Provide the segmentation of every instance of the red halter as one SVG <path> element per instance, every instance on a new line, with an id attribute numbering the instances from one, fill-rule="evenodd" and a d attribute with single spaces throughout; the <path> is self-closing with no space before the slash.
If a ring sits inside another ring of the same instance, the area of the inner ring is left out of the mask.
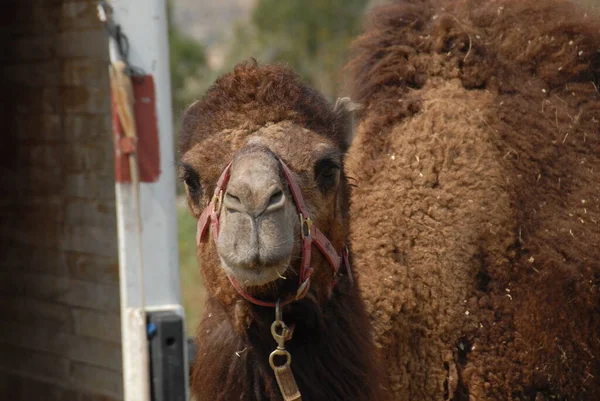
<path id="1" fill-rule="evenodd" d="M 311 260 L 312 243 L 316 246 L 326 258 L 333 270 L 334 278 L 331 288 L 337 283 L 340 267 L 345 263 L 348 277 L 352 283 L 352 277 L 348 257 L 347 247 L 344 247 L 339 255 L 329 240 L 313 223 L 309 214 L 300 189 L 293 177 L 292 173 L 283 161 L 279 159 L 287 182 L 299 215 L 303 242 L 301 265 L 299 275 L 299 286 L 295 295 L 281 302 L 280 305 L 284 305 L 304 297 L 310 288 L 310 278 L 314 269 L 310 266 Z M 198 248 L 202 245 L 208 233 L 209 223 L 212 228 L 214 242 L 217 244 L 220 229 L 219 218 L 224 196 L 230 176 L 230 169 L 233 162 L 230 162 L 219 177 L 212 200 L 202 213 L 198 221 L 197 240 Z M 275 307 L 277 302 L 262 301 L 245 292 L 240 284 L 231 275 L 227 274 L 230 281 L 239 294 L 249 301 L 260 306 Z"/>

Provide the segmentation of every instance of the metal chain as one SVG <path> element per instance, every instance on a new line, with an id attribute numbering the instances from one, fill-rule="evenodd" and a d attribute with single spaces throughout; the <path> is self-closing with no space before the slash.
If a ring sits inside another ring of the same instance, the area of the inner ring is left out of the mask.
<path id="1" fill-rule="evenodd" d="M 276 304 L 276 313 L 275 320 L 271 327 L 271 333 L 274 339 L 278 344 L 276 349 L 270 354 L 269 361 L 270 365 L 273 370 L 281 393 L 284 401 L 303 401 L 291 368 L 291 355 L 285 348 L 285 342 L 290 340 L 292 336 L 292 330 L 283 322 L 279 299 Z M 284 357 L 285 361 L 283 364 L 277 364 L 274 358 L 279 356 Z"/>

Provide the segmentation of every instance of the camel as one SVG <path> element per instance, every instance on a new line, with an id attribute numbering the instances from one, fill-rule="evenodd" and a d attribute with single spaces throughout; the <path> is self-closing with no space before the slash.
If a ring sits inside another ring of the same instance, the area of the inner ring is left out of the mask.
<path id="1" fill-rule="evenodd" d="M 376 335 L 382 364 L 388 368 L 386 387 L 395 400 L 600 400 L 600 326 L 600 112 L 600 23 L 567 1 L 553 0 L 400 1 L 373 12 L 366 33 L 356 41 L 349 71 L 353 81 L 353 101 L 362 104 L 357 131 L 346 161 L 347 174 L 356 180 L 350 211 L 354 262 L 361 275 L 361 289 Z"/>
<path id="2" fill-rule="evenodd" d="M 198 223 L 198 258 L 209 296 L 197 337 L 198 353 L 191 377 L 192 391 L 200 400 L 532 400 L 595 400 L 600 398 L 600 194 L 600 93 L 600 23 L 565 0 L 405 0 L 374 10 L 365 33 L 356 42 L 348 68 L 353 100 L 331 105 L 286 67 L 245 62 L 218 79 L 203 97 L 185 111 L 179 146 L 181 178 L 185 183 L 189 206 Z M 349 105 L 358 104 L 355 133 Z"/>
<path id="3" fill-rule="evenodd" d="M 192 390 L 202 400 L 281 400 L 281 390 L 268 359 L 278 344 L 271 325 L 278 321 L 277 334 L 285 338 L 275 365 L 282 368 L 290 361 L 294 383 L 289 399 L 299 392 L 303 400 L 376 400 L 380 389 L 375 344 L 347 249 L 349 185 L 343 171 L 347 118 L 343 108 L 335 111 L 322 96 L 303 84 L 293 72 L 281 66 L 261 66 L 252 62 L 238 65 L 234 71 L 219 78 L 202 99 L 191 106 L 185 113 L 180 146 L 182 178 L 185 182 L 189 205 L 198 222 L 198 249 L 201 271 L 209 294 L 197 337 L 198 349 L 191 380 Z"/>

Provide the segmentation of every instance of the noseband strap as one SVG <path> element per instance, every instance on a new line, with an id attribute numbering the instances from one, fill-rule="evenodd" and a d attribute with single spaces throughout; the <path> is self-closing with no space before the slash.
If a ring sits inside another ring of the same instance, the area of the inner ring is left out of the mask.
<path id="1" fill-rule="evenodd" d="M 196 238 L 198 247 L 199 247 L 201 243 L 208 233 L 209 223 L 213 228 L 213 236 L 216 246 L 220 229 L 219 222 L 219 217 L 223 201 L 224 194 L 230 177 L 230 170 L 232 163 L 231 161 L 222 173 L 217 183 L 215 190 L 214 195 L 209 204 L 204 210 L 199 218 Z"/>
<path id="2" fill-rule="evenodd" d="M 330 290 L 332 290 L 338 279 L 338 273 L 342 265 L 345 265 L 349 279 L 352 283 L 352 278 L 346 246 L 339 254 L 325 235 L 313 224 L 301 191 L 291 171 L 282 160 L 278 159 L 282 167 L 284 175 L 291 193 L 299 215 L 302 240 L 302 257 L 299 275 L 299 282 L 296 294 L 290 298 L 280 301 L 281 306 L 303 298 L 309 290 L 312 272 L 311 261 L 312 245 L 314 244 L 325 257 L 332 269 L 334 277 Z M 217 246 L 220 228 L 219 219 L 224 196 L 230 177 L 231 161 L 222 173 L 217 183 L 212 200 L 202 213 L 198 221 L 197 238 L 197 244 L 199 248 L 205 243 L 211 226 L 214 241 Z M 260 306 L 275 307 L 277 302 L 264 301 L 257 299 L 246 292 L 237 280 L 227 273 L 230 281 L 239 294 L 249 301 Z"/>

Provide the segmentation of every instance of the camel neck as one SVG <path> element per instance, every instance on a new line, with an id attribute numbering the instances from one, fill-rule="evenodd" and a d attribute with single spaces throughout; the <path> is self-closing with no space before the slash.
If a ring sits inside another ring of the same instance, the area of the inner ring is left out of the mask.
<path id="1" fill-rule="evenodd" d="M 357 290 L 355 286 L 346 293 L 337 289 L 331 299 L 322 307 L 307 299 L 292 303 L 284 312 L 283 320 L 288 324 L 295 326 L 293 338 L 285 344 L 292 357 L 292 369 L 304 401 L 318 400 L 345 401 L 368 401 L 379 399 L 375 394 L 378 388 L 378 375 L 375 361 L 376 353 L 367 316 Z M 192 377 L 192 386 L 196 395 L 203 399 L 226 400 L 237 399 L 251 401 L 280 401 L 281 397 L 272 371 L 268 363 L 268 356 L 277 346 L 270 333 L 270 326 L 274 319 L 274 312 L 272 308 L 252 306 L 253 322 L 245 333 L 236 333 L 227 312 L 219 302 L 211 298 L 208 303 L 207 312 L 200 328 L 198 337 L 199 349 Z"/>

